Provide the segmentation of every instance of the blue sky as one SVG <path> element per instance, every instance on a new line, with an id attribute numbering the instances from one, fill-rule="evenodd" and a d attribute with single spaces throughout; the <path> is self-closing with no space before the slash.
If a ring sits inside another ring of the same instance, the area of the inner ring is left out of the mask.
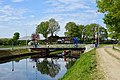
<path id="1" fill-rule="evenodd" d="M 20 32 L 20 36 L 22 37 L 27 35 L 28 36 L 35 32 L 36 26 L 38 24 L 42 21 L 45 21 L 51 19 L 49 18 L 54 18 L 59 22 L 60 26 L 60 30 L 57 34 L 61 36 L 63 36 L 65 31 L 64 27 L 67 22 L 72 21 L 78 23 L 76 24 L 80 24 L 87 25 L 85 24 L 95 23 L 99 24 L 103 26 L 105 26 L 102 19 L 104 16 L 103 14 L 99 13 L 97 13 L 97 9 L 96 5 L 95 0 L 0 0 L 0 38 L 10 38 L 13 36 L 14 32 Z"/>

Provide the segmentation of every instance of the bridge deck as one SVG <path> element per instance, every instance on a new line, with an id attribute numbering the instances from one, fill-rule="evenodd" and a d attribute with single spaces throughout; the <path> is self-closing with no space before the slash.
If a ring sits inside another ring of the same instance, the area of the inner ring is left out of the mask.
<path id="1" fill-rule="evenodd" d="M 29 48 L 32 50 L 38 51 L 47 50 L 51 51 L 51 50 L 55 51 L 62 50 L 76 50 L 81 51 L 86 49 L 84 48 Z"/>

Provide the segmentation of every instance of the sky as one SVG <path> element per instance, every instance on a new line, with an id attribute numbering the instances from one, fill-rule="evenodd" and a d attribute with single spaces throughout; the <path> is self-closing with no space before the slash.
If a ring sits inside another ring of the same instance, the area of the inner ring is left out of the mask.
<path id="1" fill-rule="evenodd" d="M 54 18 L 58 22 L 60 26 L 60 30 L 57 34 L 57 35 L 62 36 L 64 36 L 64 32 L 66 31 L 64 27 L 65 27 L 66 23 L 70 22 L 74 22 L 77 24 L 87 25 L 88 24 L 95 23 L 99 24 L 104 27 L 105 27 L 105 23 L 104 25 L 103 20 L 102 18 L 105 16 L 101 13 L 98 13 L 97 10 L 98 10 L 96 6 L 96 0 L 0 0 L 0 38 L 12 38 L 14 33 L 17 32 L 21 33 L 20 34 L 20 37 L 23 37 L 27 35 L 27 36 L 31 36 L 32 33 L 34 33 L 37 25 L 41 23 L 40 22 L 44 21 L 48 21 L 50 18 Z"/>

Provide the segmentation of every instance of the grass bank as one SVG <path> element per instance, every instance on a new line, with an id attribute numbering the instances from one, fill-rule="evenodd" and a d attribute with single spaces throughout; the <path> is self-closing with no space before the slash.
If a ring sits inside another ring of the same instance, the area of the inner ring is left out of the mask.
<path id="1" fill-rule="evenodd" d="M 29 53 L 28 49 L 16 49 L 14 50 L 0 50 L 0 60 L 5 59 L 9 59 L 13 58 L 20 57 L 28 55 L 30 55 L 35 54 L 30 52 Z"/>
<path id="2" fill-rule="evenodd" d="M 113 45 L 111 44 L 99 44 L 99 48 L 102 47 L 110 45 Z"/>
<path id="3" fill-rule="evenodd" d="M 97 57 L 95 51 L 96 53 L 95 49 L 92 50 L 86 53 L 81 55 L 80 60 L 79 58 L 76 62 L 66 73 L 60 80 L 101 80 L 102 77 L 101 76 L 99 73 L 99 70 L 97 68 Z"/>

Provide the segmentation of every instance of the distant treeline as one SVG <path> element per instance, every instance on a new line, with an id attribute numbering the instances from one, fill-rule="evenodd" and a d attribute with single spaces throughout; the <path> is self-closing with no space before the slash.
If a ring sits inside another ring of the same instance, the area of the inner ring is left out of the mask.
<path id="1" fill-rule="evenodd" d="M 0 45 L 6 46 L 9 45 L 13 45 L 11 44 L 16 45 L 26 45 L 26 40 L 18 40 L 14 42 L 13 43 L 12 39 L 6 38 L 2 39 L 4 38 L 0 39 Z M 114 43 L 115 44 L 119 42 L 116 40 L 102 40 L 101 39 L 100 44 L 113 44 Z M 93 44 L 95 42 L 92 42 L 92 39 L 90 40 L 85 41 L 79 40 L 79 43 L 84 44 Z M 39 40 L 38 43 L 41 44 L 46 44 L 46 41 L 44 40 Z M 57 44 L 57 41 L 55 41 L 51 44 Z M 30 41 L 32 40 L 27 40 L 27 45 Z"/>
<path id="2" fill-rule="evenodd" d="M 0 45 L 13 45 L 11 44 L 16 45 L 26 45 L 26 41 L 26 40 L 21 40 L 13 41 L 12 39 L 4 38 L 5 39 L 0 39 Z M 29 40 L 27 40 L 27 42 L 29 42 Z"/>

